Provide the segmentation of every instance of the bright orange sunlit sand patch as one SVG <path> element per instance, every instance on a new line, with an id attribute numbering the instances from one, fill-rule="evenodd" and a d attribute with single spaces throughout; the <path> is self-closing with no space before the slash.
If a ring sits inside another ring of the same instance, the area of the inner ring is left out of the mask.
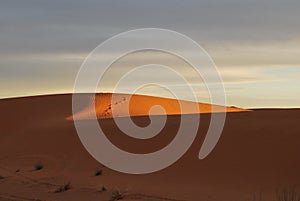
<path id="1" fill-rule="evenodd" d="M 81 111 L 72 116 L 68 117 L 67 120 L 78 119 L 93 119 L 93 110 L 95 106 L 96 118 L 112 118 L 112 113 L 114 113 L 114 116 L 120 117 L 129 116 L 146 116 L 150 114 L 153 115 L 160 115 L 165 114 L 169 115 L 182 114 L 205 113 L 220 112 L 236 112 L 249 111 L 241 108 L 219 106 L 208 104 L 202 103 L 198 103 L 187 101 L 181 101 L 174 99 L 140 95 L 118 94 L 114 94 L 114 99 L 111 93 L 104 93 L 100 94 L 96 94 L 95 98 L 91 95 L 89 101 L 88 106 Z M 185 108 L 182 112 L 181 105 Z M 211 109 L 214 107 L 214 110 Z M 126 110 L 129 108 L 129 111 Z M 154 106 L 161 106 L 157 107 Z"/>

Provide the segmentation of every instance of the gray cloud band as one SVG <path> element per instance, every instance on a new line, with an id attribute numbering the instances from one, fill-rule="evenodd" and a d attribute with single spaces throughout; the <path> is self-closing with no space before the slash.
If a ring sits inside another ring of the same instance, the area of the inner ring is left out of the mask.
<path id="1" fill-rule="evenodd" d="M 220 105 L 226 105 L 225 92 L 221 77 L 213 61 L 204 49 L 194 41 L 186 36 L 170 30 L 150 28 L 134 30 L 122 33 L 107 40 L 94 49 L 87 57 L 83 63 L 79 71 L 74 85 L 73 106 L 73 115 L 82 108 L 83 97 L 75 95 L 79 93 L 91 92 L 95 93 L 99 89 L 98 84 L 112 64 L 122 57 L 137 51 L 157 50 L 172 54 L 186 61 L 195 71 L 205 83 L 210 96 L 211 102 Z M 136 174 L 144 174 L 154 172 L 166 168 L 181 158 L 183 154 L 187 151 L 193 142 L 197 134 L 200 119 L 198 115 L 181 115 L 181 122 L 175 138 L 165 147 L 153 153 L 141 154 L 130 153 L 120 149 L 108 140 L 98 122 L 95 110 L 91 111 L 94 118 L 88 121 L 74 120 L 75 126 L 79 137 L 84 146 L 91 155 L 102 164 L 114 170 L 125 173 Z M 155 118 L 150 117 L 151 121 L 150 125 L 144 128 L 139 128 L 132 122 L 130 118 L 116 118 L 113 111 L 114 119 L 120 129 L 129 136 L 134 137 L 145 134 L 144 139 L 153 137 L 162 129 L 166 121 L 166 116 L 163 115 Z M 210 125 L 199 153 L 199 158 L 203 159 L 213 150 L 219 139 L 223 129 L 226 116 L 226 111 L 219 113 L 214 113 L 215 108 L 213 105 Z M 193 95 L 194 101 L 198 101 L 192 88 L 185 78 L 170 67 L 160 65 L 150 66 L 157 72 L 169 70 L 173 76 L 177 76 L 187 91 Z M 144 80 L 144 83 L 139 82 L 131 88 L 132 93 L 138 88 L 147 84 L 155 84 L 166 87 L 177 99 L 181 100 L 186 99 L 180 93 L 163 81 L 154 83 L 149 80 Z M 114 91 L 118 92 L 118 85 L 121 83 L 126 84 L 126 78 L 135 72 L 141 73 L 148 65 L 131 70 L 124 75 L 119 81 Z M 185 105 L 180 103 L 182 114 L 186 110 Z M 125 105 L 128 111 L 129 105 Z M 197 107 L 194 111 L 198 111 Z"/>

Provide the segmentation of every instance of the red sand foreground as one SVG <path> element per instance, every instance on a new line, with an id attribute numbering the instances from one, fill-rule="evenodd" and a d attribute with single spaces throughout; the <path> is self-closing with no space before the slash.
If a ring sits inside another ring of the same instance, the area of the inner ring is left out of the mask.
<path id="1" fill-rule="evenodd" d="M 251 112 L 240 112 L 228 113 L 223 133 L 219 142 L 211 154 L 203 160 L 198 160 L 198 154 L 210 121 L 209 109 L 201 117 L 200 128 L 196 139 L 190 149 L 181 159 L 171 166 L 161 171 L 145 175 L 131 175 L 119 173 L 104 167 L 89 155 L 81 143 L 76 133 L 74 123 L 66 118 L 72 119 L 72 95 L 54 95 L 0 100 L 0 200 L 21 201 L 29 200 L 62 201 L 107 201 L 112 199 L 114 192 L 119 191 L 125 195 L 123 200 L 130 201 L 146 200 L 161 201 L 165 200 L 208 201 L 252 201 L 262 196 L 262 200 L 276 200 L 276 190 L 300 184 L 300 109 L 278 110 L 255 110 Z M 113 119 L 106 118 L 103 112 L 109 104 L 98 104 L 96 99 L 97 116 L 101 118 L 99 122 L 103 126 L 107 136 L 114 144 L 125 150 L 137 153 L 151 152 L 160 149 L 170 142 L 176 133 L 180 119 L 180 115 L 176 115 L 177 111 L 170 112 L 166 125 L 159 135 L 151 139 L 143 141 L 127 137 L 116 128 Z M 132 117 L 138 125 L 146 125 L 149 121 L 149 117 L 142 116 L 150 105 L 144 101 L 144 109 L 137 110 L 131 109 L 129 114 L 138 116 Z M 90 119 L 86 112 L 79 113 L 78 118 Z M 95 176 L 96 169 L 102 169 L 102 175 Z M 86 105 L 82 111 L 88 111 L 92 105 Z M 66 183 L 70 183 L 71 189 L 63 189 Z M 137 99 L 134 106 L 141 106 Z M 230 110 L 243 110 L 232 108 L 226 108 Z"/>

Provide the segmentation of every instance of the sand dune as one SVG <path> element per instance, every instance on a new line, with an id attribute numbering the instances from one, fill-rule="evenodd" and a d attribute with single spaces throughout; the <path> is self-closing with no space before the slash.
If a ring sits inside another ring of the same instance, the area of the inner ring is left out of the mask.
<path id="1" fill-rule="evenodd" d="M 152 115 L 161 115 L 166 114 L 168 115 L 185 114 L 201 113 L 222 112 L 226 111 L 229 112 L 236 112 L 247 111 L 239 108 L 230 107 L 226 107 L 202 103 L 198 103 L 186 101 L 179 101 L 175 99 L 162 98 L 158 97 L 139 95 L 119 94 L 114 94 L 114 96 L 110 93 L 102 93 L 95 96 L 91 95 L 88 99 L 81 99 L 87 106 L 81 111 L 80 111 L 73 116 L 68 117 L 67 120 L 78 119 L 93 119 L 92 111 L 95 110 L 97 118 L 110 118 L 114 115 L 115 117 L 136 116 L 145 116 L 149 115 L 150 110 Z M 156 108 L 153 106 L 161 106 L 163 109 Z"/>
<path id="2" fill-rule="evenodd" d="M 0 197 L 0 201 L 23 201 L 27 200 L 60 201 L 108 201 L 116 190 L 126 192 L 124 200 L 129 201 L 147 200 L 152 201 L 177 201 L 181 200 L 192 201 L 230 201 L 234 200 L 247 201 L 257 199 L 262 193 L 262 200 L 276 200 L 274 191 L 296 184 L 300 184 L 300 162 L 299 158 L 300 136 L 300 109 L 282 110 L 256 110 L 249 112 L 228 113 L 224 130 L 221 139 L 212 153 L 205 160 L 199 160 L 197 156 L 210 121 L 210 114 L 202 114 L 200 126 L 196 139 L 190 149 L 181 159 L 171 166 L 161 171 L 145 175 L 131 175 L 119 173 L 104 167 L 89 155 L 81 143 L 77 135 L 72 121 L 67 121 L 66 117 L 72 116 L 72 95 L 54 95 L 0 100 Z M 180 115 L 170 115 L 167 120 L 167 124 L 160 134 L 152 139 L 144 140 L 133 139 L 125 135 L 115 127 L 115 122 L 109 118 L 99 120 L 109 139 L 120 148 L 136 153 L 150 152 L 161 148 L 170 142 L 176 133 L 180 119 Z M 149 117 L 135 116 L 133 121 L 142 126 L 149 121 Z M 60 193 L 54 193 L 58 188 L 70 181 L 71 189 Z M 34 165 L 43 163 L 43 169 L 36 171 Z M 95 172 L 98 168 L 102 169 L 102 175 L 95 177 Z M 107 191 L 101 191 L 103 186 Z"/>

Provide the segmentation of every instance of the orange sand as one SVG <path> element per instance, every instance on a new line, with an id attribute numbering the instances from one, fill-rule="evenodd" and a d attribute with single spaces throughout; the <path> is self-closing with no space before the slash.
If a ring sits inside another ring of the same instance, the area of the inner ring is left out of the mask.
<path id="1" fill-rule="evenodd" d="M 149 111 L 151 111 L 151 115 L 160 115 L 165 114 L 169 115 L 184 114 L 205 113 L 218 112 L 236 112 L 247 111 L 239 108 L 230 107 L 226 107 L 202 103 L 198 103 L 187 101 L 179 101 L 175 99 L 162 98 L 158 97 L 139 95 L 118 94 L 114 94 L 113 99 L 111 93 L 105 93 L 101 94 L 97 94 L 94 99 L 93 95 L 87 95 L 91 97 L 86 101 L 87 107 L 77 113 L 73 116 L 68 117 L 68 120 L 77 119 L 93 119 L 92 112 L 94 108 L 96 113 L 97 118 L 111 118 L 113 112 L 115 117 L 136 116 L 145 116 L 149 115 Z M 155 106 L 160 106 L 164 109 L 155 108 Z M 129 108 L 129 112 L 125 111 Z"/>

